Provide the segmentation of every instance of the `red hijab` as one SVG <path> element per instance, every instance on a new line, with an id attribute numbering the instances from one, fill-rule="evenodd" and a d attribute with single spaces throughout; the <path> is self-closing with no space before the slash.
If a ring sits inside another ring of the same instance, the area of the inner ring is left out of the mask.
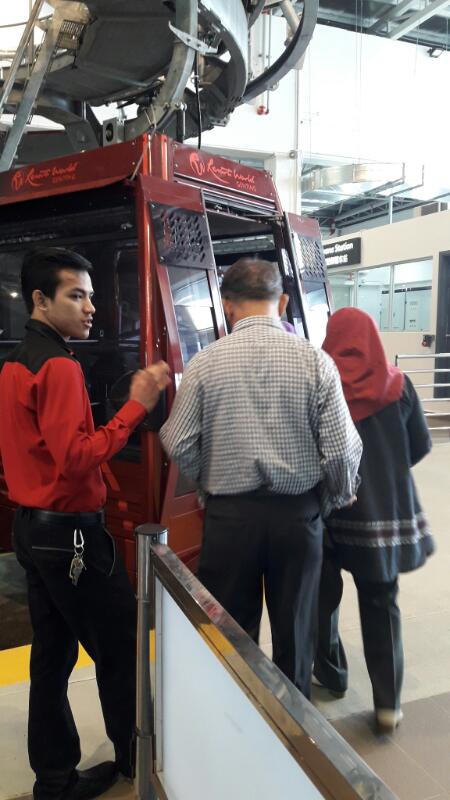
<path id="1" fill-rule="evenodd" d="M 322 347 L 335 361 L 341 378 L 344 394 L 353 420 L 361 420 L 376 413 L 386 406 L 400 399 L 404 385 L 404 375 L 399 369 L 388 363 L 376 324 L 368 314 L 356 308 L 343 308 L 331 316 L 328 322 L 326 334 Z"/>

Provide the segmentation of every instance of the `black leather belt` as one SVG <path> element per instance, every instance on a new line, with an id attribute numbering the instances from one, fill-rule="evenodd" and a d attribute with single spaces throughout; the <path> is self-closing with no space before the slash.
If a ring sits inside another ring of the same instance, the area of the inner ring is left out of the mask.
<path id="1" fill-rule="evenodd" d="M 55 512 L 47 510 L 35 508 L 31 510 L 32 519 L 38 520 L 39 522 L 66 525 L 75 527 L 85 525 L 104 524 L 105 515 L 103 510 L 96 512 Z"/>

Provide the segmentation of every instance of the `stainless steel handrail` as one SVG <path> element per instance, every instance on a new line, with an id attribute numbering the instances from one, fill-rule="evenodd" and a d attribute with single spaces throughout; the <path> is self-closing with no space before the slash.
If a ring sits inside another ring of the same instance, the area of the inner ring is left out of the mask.
<path id="1" fill-rule="evenodd" d="M 168 539 L 168 530 L 158 525 L 147 524 L 139 526 L 135 531 L 137 540 L 137 562 L 138 566 L 137 585 L 137 679 L 136 712 L 136 773 L 137 797 L 141 800 L 156 800 L 156 796 L 149 777 L 153 772 L 154 755 L 153 750 L 153 713 L 151 696 L 149 631 L 151 627 L 151 617 L 154 588 L 151 584 L 150 564 L 151 556 L 151 547 L 156 543 L 166 544 Z"/>
<path id="2" fill-rule="evenodd" d="M 157 526 L 142 526 L 136 530 L 138 545 L 138 648 L 137 797 L 141 800 L 152 800 L 156 797 L 169 800 L 158 775 L 158 738 L 161 721 L 158 716 L 158 679 L 160 658 L 157 621 L 159 592 L 155 592 L 155 585 L 166 590 L 207 645 L 211 652 L 240 688 L 321 794 L 329 800 L 397 800 L 393 794 L 312 705 L 265 655 L 167 546 L 154 543 L 158 536 Z M 161 535 L 166 536 L 168 531 L 162 530 Z"/>
<path id="3" fill-rule="evenodd" d="M 408 370 L 408 374 L 415 374 L 420 373 L 429 372 L 432 370 L 428 369 L 415 369 L 411 370 Z M 434 373 L 450 373 L 450 369 L 442 368 L 438 368 L 433 370 Z"/>
<path id="4" fill-rule="evenodd" d="M 398 367 L 400 361 L 408 361 L 419 359 L 432 359 L 433 363 L 431 367 L 420 369 L 405 369 L 404 371 L 407 375 L 431 373 L 432 375 L 450 373 L 450 368 L 436 368 L 439 359 L 450 359 L 450 353 L 430 353 L 424 354 L 397 354 L 395 358 L 395 363 Z M 434 404 L 438 403 L 445 408 L 450 402 L 450 395 L 447 397 L 434 397 L 420 398 L 423 406 L 425 416 L 428 420 L 450 416 L 450 411 L 441 410 L 435 410 L 426 407 L 429 404 Z M 448 389 L 450 393 L 450 379 L 445 383 L 431 382 L 433 383 L 418 383 L 414 384 L 416 389 L 432 389 L 433 391 L 437 389 Z M 450 425 L 444 426 L 429 425 L 430 432 L 445 431 L 450 431 Z"/>
<path id="5" fill-rule="evenodd" d="M 396 365 L 398 359 L 414 359 L 445 358 L 450 358 L 450 353 L 432 353 L 428 354 L 396 354 Z"/>

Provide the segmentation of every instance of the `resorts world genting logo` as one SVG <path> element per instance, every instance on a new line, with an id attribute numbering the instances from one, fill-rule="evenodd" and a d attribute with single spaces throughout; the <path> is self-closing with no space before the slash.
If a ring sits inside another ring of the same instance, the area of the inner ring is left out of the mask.
<path id="1" fill-rule="evenodd" d="M 199 177 L 203 177 L 206 173 L 206 166 L 204 162 L 200 157 L 198 153 L 194 152 L 190 156 L 189 160 L 192 171 Z"/>
<path id="2" fill-rule="evenodd" d="M 255 175 L 247 171 L 234 167 L 230 167 L 220 163 L 212 157 L 204 157 L 197 152 L 193 152 L 190 156 L 189 161 L 190 167 L 195 176 L 199 178 L 212 179 L 216 182 L 226 186 L 233 186 L 245 191 L 255 193 L 256 191 Z"/>
<path id="3" fill-rule="evenodd" d="M 72 182 L 76 180 L 79 162 L 72 162 L 66 166 L 54 166 L 42 168 L 31 167 L 19 170 L 14 173 L 11 179 L 11 187 L 14 192 L 18 192 L 27 188 L 40 188 L 44 186 L 63 184 Z"/>

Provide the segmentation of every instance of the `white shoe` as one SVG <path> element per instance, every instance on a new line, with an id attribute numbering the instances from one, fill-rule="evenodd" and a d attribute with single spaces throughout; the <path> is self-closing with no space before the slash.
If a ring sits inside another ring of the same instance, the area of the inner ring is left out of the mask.
<path id="1" fill-rule="evenodd" d="M 383 733 L 393 733 L 403 719 L 403 713 L 401 709 L 396 710 L 392 709 L 379 709 L 381 708 L 375 710 L 376 719 L 379 730 Z"/>

